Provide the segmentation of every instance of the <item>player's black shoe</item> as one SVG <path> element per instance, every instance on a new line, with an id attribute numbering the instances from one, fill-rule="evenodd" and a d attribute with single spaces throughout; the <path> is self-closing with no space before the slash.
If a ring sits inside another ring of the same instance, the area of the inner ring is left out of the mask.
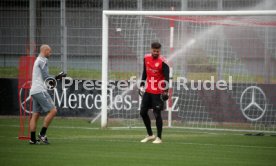
<path id="1" fill-rule="evenodd" d="M 45 144 L 49 144 L 48 140 L 46 135 L 42 136 L 39 134 L 38 136 L 39 140 Z"/>

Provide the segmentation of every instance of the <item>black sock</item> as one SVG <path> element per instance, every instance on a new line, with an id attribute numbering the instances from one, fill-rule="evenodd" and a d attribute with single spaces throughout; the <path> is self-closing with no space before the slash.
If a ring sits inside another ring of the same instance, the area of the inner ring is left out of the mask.
<path id="1" fill-rule="evenodd" d="M 40 130 L 40 134 L 41 136 L 45 136 L 46 134 L 47 128 L 46 127 L 42 127 L 41 132 Z"/>
<path id="2" fill-rule="evenodd" d="M 31 141 L 36 142 L 36 132 L 31 132 Z"/>

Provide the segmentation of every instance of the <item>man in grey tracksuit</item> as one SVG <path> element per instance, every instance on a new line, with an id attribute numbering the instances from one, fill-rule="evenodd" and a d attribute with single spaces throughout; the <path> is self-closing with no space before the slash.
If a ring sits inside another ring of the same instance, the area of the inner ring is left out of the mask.
<path id="1" fill-rule="evenodd" d="M 50 78 L 48 70 L 48 59 L 51 55 L 51 48 L 47 45 L 43 44 L 40 48 L 40 53 L 36 60 L 35 61 L 33 68 L 32 79 L 32 84 L 30 92 L 31 97 L 32 95 L 33 103 L 33 107 L 32 116 L 30 122 L 31 140 L 28 142 L 31 144 L 38 144 L 40 141 L 46 144 L 49 144 L 46 134 L 47 129 L 57 112 L 57 110 L 53 101 L 49 94 L 48 95 L 47 88 L 45 82 L 48 78 Z M 38 135 L 38 139 L 36 139 L 36 128 L 39 117 L 42 112 L 47 112 L 47 115 L 45 116 L 42 128 L 39 134 Z"/>

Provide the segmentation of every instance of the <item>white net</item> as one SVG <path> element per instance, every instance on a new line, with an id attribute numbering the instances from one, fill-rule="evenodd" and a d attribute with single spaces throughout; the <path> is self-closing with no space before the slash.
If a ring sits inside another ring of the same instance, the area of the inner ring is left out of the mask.
<path id="1" fill-rule="evenodd" d="M 271 91 L 272 86 L 276 81 L 276 70 L 275 66 L 276 54 L 275 46 L 276 42 L 276 28 L 275 16 L 152 16 L 111 16 L 107 19 L 109 23 L 108 50 L 108 65 L 109 69 L 108 78 L 111 81 L 129 80 L 131 76 L 135 76 L 139 80 L 141 76 L 144 55 L 150 52 L 150 44 L 155 41 L 159 41 L 162 45 L 162 53 L 167 59 L 173 69 L 173 92 L 169 105 L 172 109 L 172 126 L 182 127 L 241 130 L 276 131 L 276 120 L 275 107 L 273 103 L 276 94 Z M 139 107 L 140 101 L 135 88 L 129 91 L 120 90 L 116 88 L 108 93 L 112 97 L 108 98 L 110 104 L 108 112 L 109 123 L 118 120 L 123 121 L 123 125 L 132 126 L 142 125 L 139 113 Z M 179 90 L 176 85 L 182 80 L 187 79 L 186 88 L 181 85 Z M 223 83 L 219 80 L 225 80 L 223 90 L 216 88 Z M 167 112 L 163 112 L 163 118 L 166 124 Z M 209 90 L 213 85 L 215 90 Z"/>

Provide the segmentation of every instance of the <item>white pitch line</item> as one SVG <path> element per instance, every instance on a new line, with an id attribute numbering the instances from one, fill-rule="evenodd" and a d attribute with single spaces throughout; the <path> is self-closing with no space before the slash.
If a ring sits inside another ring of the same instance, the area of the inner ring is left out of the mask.
<path id="1" fill-rule="evenodd" d="M 215 146 L 228 147 L 245 148 L 251 148 L 268 149 L 276 149 L 276 147 L 260 146 L 242 145 L 235 145 L 217 144 L 207 144 L 201 143 L 183 142 L 168 142 L 164 141 L 163 144 L 171 144 L 188 145 L 206 146 Z M 66 140 L 70 139 L 68 140 L 86 139 L 94 139 L 95 141 L 112 142 L 116 142 L 133 143 L 137 143 L 141 144 L 139 138 L 137 138 L 137 141 L 121 140 L 119 140 L 116 138 L 112 140 L 106 140 L 100 137 L 75 137 L 71 138 L 65 137 L 67 138 L 50 138 L 53 139 L 57 139 L 62 140 L 62 139 Z"/>
<path id="2" fill-rule="evenodd" d="M 225 129 L 221 129 L 203 128 L 199 128 L 181 127 L 176 127 L 168 128 L 164 127 L 164 129 L 172 129 L 171 133 L 172 132 L 185 132 L 190 133 L 188 132 L 200 133 L 213 134 L 217 134 L 226 135 L 224 134 L 231 135 L 244 135 L 246 131 L 247 132 L 257 133 L 260 132 L 268 134 L 275 134 L 276 132 L 274 131 L 268 131 L 250 130 L 239 130 Z M 95 127 L 84 127 L 66 126 L 51 126 L 51 128 L 68 129 L 76 129 L 95 130 L 101 130 L 101 128 Z M 131 127 L 110 127 L 107 129 L 114 130 L 122 130 L 139 129 L 143 129 L 146 127 L 133 127 L 129 126 Z M 0 125 L 0 126 L 5 127 L 21 127 L 18 125 Z M 230 133 L 232 132 L 237 132 L 235 133 Z M 239 133 L 241 134 L 236 134 Z"/>
<path id="3" fill-rule="evenodd" d="M 207 146 L 213 146 L 230 147 L 245 148 L 249 148 L 272 149 L 276 149 L 276 147 L 260 146 L 242 145 L 234 145 L 216 144 L 207 144 L 201 143 L 183 142 L 166 142 L 165 140 L 164 144 L 173 144 L 186 145 L 190 145 Z M 95 139 L 95 141 L 115 142 L 121 142 L 136 143 L 140 143 L 139 140 L 139 138 L 137 138 L 137 141 L 121 140 L 117 140 L 119 139 L 115 138 L 112 140 L 104 140 L 105 138 L 91 136 L 90 138 L 89 136 L 83 137 L 74 137 L 75 136 L 71 137 L 61 138 L 55 137 L 51 137 L 51 139 L 55 139 L 59 140 L 60 139 L 69 140 L 86 139 Z M 66 127 L 52 126 L 52 128 L 58 128 L 75 129 L 83 129 L 96 130 L 100 130 L 100 128 L 96 128 L 80 127 Z M 18 127 L 20 126 L 14 125 L 0 125 L 3 126 L 14 127 Z M 0 136 L 1 137 L 6 137 L 4 136 Z M 16 137 L 11 137 L 14 138 L 18 138 Z"/>
<path id="4" fill-rule="evenodd" d="M 188 143 L 190 142 L 182 143 L 178 143 L 180 142 L 176 143 L 177 144 L 193 145 L 206 146 L 218 146 L 227 147 L 231 147 L 246 148 L 257 148 L 272 149 L 276 149 L 276 147 L 259 146 L 241 145 L 233 145 L 217 144 L 209 144 L 193 143 Z"/>

